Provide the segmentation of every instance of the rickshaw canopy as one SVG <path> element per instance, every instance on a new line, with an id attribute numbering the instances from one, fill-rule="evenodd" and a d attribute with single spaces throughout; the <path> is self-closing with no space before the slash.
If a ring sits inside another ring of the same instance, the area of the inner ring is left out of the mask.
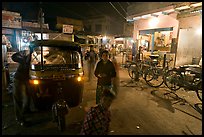
<path id="1" fill-rule="evenodd" d="M 69 48 L 75 50 L 76 50 L 81 53 L 81 47 L 79 43 L 70 41 L 60 40 L 36 40 L 38 41 L 34 41 L 30 43 L 30 47 L 31 49 L 35 47 L 42 46 L 56 47 L 60 47 L 64 48 L 62 47 Z"/>

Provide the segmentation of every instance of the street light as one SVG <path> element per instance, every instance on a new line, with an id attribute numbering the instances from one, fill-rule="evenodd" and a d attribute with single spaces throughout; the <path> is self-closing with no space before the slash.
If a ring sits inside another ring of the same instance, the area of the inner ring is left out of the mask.
<path id="1" fill-rule="evenodd" d="M 105 35 L 102 39 L 102 43 L 105 44 L 107 43 L 107 37 Z"/>
<path id="2" fill-rule="evenodd" d="M 106 42 L 107 37 L 105 36 L 102 38 L 104 42 L 105 40 Z"/>

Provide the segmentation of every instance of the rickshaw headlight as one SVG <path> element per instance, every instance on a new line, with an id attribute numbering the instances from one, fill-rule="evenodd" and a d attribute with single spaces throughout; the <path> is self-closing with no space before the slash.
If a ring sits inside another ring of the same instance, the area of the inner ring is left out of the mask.
<path id="1" fill-rule="evenodd" d="M 78 76 L 77 79 L 78 82 L 82 81 L 82 77 L 80 76 Z"/>
<path id="2" fill-rule="evenodd" d="M 39 80 L 30 80 L 30 83 L 36 85 L 40 84 L 39 83 Z"/>

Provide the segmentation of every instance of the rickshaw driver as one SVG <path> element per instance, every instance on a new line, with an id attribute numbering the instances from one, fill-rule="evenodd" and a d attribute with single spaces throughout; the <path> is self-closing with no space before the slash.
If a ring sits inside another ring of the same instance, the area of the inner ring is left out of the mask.
<path id="1" fill-rule="evenodd" d="M 25 119 L 25 113 L 31 112 L 30 108 L 31 102 L 31 96 L 29 92 L 29 74 L 30 56 L 30 51 L 28 50 L 23 50 L 12 55 L 12 60 L 19 63 L 19 65 L 15 74 L 14 79 L 13 97 L 14 105 L 14 110 L 17 123 L 21 125 L 22 126 L 28 126 L 28 122 Z"/>

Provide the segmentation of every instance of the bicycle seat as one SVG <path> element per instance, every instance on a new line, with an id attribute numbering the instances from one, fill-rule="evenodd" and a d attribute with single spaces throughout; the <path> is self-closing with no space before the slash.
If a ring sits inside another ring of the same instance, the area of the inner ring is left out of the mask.
<path id="1" fill-rule="evenodd" d="M 158 59 L 159 57 L 159 55 L 150 55 L 149 57 L 152 59 Z"/>
<path id="2" fill-rule="evenodd" d="M 128 63 L 132 62 L 130 60 L 126 60 L 127 64 Z"/>

